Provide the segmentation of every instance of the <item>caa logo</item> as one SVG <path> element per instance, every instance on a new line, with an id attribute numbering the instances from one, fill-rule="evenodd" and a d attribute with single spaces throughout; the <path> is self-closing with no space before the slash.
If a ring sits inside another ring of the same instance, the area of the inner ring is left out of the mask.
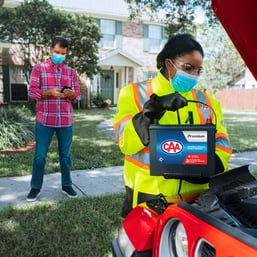
<path id="1" fill-rule="evenodd" d="M 209 110 L 210 108 L 210 107 L 206 105 L 201 104 L 199 105 L 200 109 L 205 110 Z"/>
<path id="2" fill-rule="evenodd" d="M 182 144 L 178 143 L 180 142 L 174 141 L 168 141 L 164 142 L 161 146 L 161 149 L 166 153 L 171 154 L 175 154 L 181 152 L 183 148 Z"/>

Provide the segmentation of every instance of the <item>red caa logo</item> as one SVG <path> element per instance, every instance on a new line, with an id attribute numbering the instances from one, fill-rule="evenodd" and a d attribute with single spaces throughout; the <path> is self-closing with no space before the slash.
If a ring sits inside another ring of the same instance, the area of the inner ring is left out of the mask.
<path id="1" fill-rule="evenodd" d="M 183 148 L 182 144 L 178 143 L 180 142 L 172 141 L 167 141 L 165 142 L 161 145 L 161 149 L 166 153 L 173 154 L 181 152 Z"/>
<path id="2" fill-rule="evenodd" d="M 199 105 L 200 109 L 205 110 L 209 110 L 210 108 L 210 107 L 206 105 L 201 104 Z"/>

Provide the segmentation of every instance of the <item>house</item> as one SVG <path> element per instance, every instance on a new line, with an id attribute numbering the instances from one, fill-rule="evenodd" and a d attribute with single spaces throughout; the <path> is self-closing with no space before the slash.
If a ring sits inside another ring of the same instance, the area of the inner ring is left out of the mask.
<path id="1" fill-rule="evenodd" d="M 157 73 L 156 64 L 156 58 L 158 53 L 166 42 L 166 38 L 164 30 L 164 24 L 156 21 L 152 21 L 149 17 L 143 17 L 141 22 L 128 20 L 129 12 L 127 3 L 123 0 L 94 0 L 75 0 L 71 1 L 67 0 L 49 0 L 48 2 L 57 8 L 86 15 L 95 18 L 96 22 L 99 26 L 103 36 L 99 46 L 99 66 L 103 69 L 104 74 L 97 74 L 93 80 L 82 80 L 87 86 L 87 95 L 95 95 L 97 92 L 103 94 L 106 98 L 110 99 L 112 104 L 117 104 L 118 95 L 121 88 L 130 83 L 147 79 L 153 77 Z M 0 82 L 0 102 L 26 101 L 25 94 L 27 86 L 20 68 L 9 62 L 1 62 L 4 69 L 4 75 L 2 85 Z M 9 7 L 17 6 L 23 0 L 6 0 L 4 6 Z M 8 45 L 7 50 L 13 48 Z"/>
<path id="2" fill-rule="evenodd" d="M 231 88 L 244 88 L 246 89 L 257 88 L 257 82 L 248 68 L 247 68 L 236 78 L 233 81 L 229 82 L 228 87 Z"/>

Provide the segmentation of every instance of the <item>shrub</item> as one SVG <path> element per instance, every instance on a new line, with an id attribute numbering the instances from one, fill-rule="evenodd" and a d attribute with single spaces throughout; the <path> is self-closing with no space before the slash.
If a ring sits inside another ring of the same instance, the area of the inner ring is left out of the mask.
<path id="1" fill-rule="evenodd" d="M 103 107 L 103 106 L 105 102 L 106 99 L 107 101 L 107 98 L 103 95 L 99 93 L 95 95 L 92 97 L 92 100 L 93 104 L 97 107 Z"/>
<path id="2" fill-rule="evenodd" d="M 0 112 L 0 150 L 7 148 L 12 148 L 21 147 L 27 145 L 29 141 L 33 139 L 34 133 L 34 127 L 33 123 L 31 119 L 31 111 L 24 106 L 8 106 L 3 109 Z"/>

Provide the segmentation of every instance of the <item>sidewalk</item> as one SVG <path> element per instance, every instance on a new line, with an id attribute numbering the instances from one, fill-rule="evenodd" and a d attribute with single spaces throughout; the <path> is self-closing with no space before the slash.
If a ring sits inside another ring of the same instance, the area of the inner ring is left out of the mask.
<path id="1" fill-rule="evenodd" d="M 0 178 L 0 210 L 9 206 L 16 206 L 31 205 L 39 202 L 50 201 L 56 201 L 68 198 L 61 191 L 61 173 L 55 173 L 53 174 L 48 174 L 44 176 L 44 182 L 39 199 L 35 202 L 29 204 L 26 200 L 26 197 L 30 189 L 30 182 L 31 176 Z M 72 171 L 72 177 L 74 189 L 78 192 L 78 196 L 92 196 L 103 195 L 109 193 L 113 193 L 124 192 L 123 175 L 123 166 L 114 166 L 116 167 L 111 167 L 86 170 L 76 170 Z M 233 154 L 229 162 L 229 168 L 232 169 L 240 166 L 249 164 L 249 170 L 253 170 L 257 171 L 257 151 L 247 152 Z M 98 131 L 113 139 L 114 139 L 114 136 L 111 124 L 111 119 L 101 123 L 97 127 Z"/>
<path id="2" fill-rule="evenodd" d="M 35 203 L 54 200 L 53 201 L 65 199 L 68 197 L 61 192 L 61 173 L 52 173 L 44 176 L 44 181 L 38 201 L 30 203 L 25 200 L 30 189 L 30 183 L 31 175 L 27 176 L 14 177 L 0 178 L 0 209 L 10 206 L 18 206 L 35 204 Z M 123 166 L 117 166 L 115 167 L 101 168 L 89 170 L 76 170 L 72 171 L 73 188 L 77 191 L 79 197 L 84 196 L 92 196 L 103 195 L 109 193 L 116 193 L 124 191 L 122 169 L 123 171 Z"/>

